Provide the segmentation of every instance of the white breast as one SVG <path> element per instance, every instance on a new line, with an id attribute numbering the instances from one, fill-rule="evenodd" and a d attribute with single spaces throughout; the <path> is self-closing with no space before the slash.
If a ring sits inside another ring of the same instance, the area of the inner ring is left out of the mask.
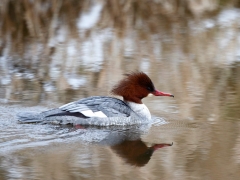
<path id="1" fill-rule="evenodd" d="M 146 105 L 142 104 L 140 104 L 132 102 L 126 102 L 134 112 L 143 118 L 147 119 L 151 119 L 151 115 L 149 110 L 148 109 Z"/>

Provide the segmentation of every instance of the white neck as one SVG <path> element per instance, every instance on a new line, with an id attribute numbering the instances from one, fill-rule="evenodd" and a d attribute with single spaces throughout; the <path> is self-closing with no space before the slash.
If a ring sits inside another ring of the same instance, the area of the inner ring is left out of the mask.
<path id="1" fill-rule="evenodd" d="M 132 102 L 125 101 L 130 107 L 133 111 L 141 117 L 147 119 L 151 119 L 151 115 L 149 110 L 148 109 L 146 105 L 142 104 L 140 104 Z"/>

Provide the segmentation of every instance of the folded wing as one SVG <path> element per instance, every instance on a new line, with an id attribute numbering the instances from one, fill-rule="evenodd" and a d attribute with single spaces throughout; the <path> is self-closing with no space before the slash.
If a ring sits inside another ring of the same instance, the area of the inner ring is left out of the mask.
<path id="1" fill-rule="evenodd" d="M 85 98 L 78 101 L 72 102 L 63 106 L 59 107 L 60 110 L 71 113 L 79 113 L 87 117 L 126 117 L 130 116 L 131 111 L 132 111 L 128 105 L 126 103 L 119 99 L 111 97 L 99 96 L 95 96 L 93 97 Z"/>

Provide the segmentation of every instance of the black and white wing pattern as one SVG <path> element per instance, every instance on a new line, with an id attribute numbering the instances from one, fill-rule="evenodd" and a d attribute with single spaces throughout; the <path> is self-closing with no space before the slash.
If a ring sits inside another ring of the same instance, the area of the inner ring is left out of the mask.
<path id="1" fill-rule="evenodd" d="M 85 118 L 96 117 L 129 117 L 132 112 L 133 112 L 129 106 L 126 103 L 119 99 L 111 97 L 101 96 L 95 96 L 86 98 L 73 102 L 69 103 L 58 108 L 62 111 L 70 113 L 77 115 L 79 113 L 85 116 Z"/>
<path id="2" fill-rule="evenodd" d="M 96 125 L 110 125 L 125 124 L 127 121 L 129 124 L 134 122 L 130 120 L 131 115 L 134 113 L 130 107 L 126 103 L 119 99 L 111 97 L 101 96 L 93 96 L 95 97 L 90 97 L 78 100 L 79 101 L 72 102 L 57 108 L 39 113 L 25 112 L 18 114 L 18 121 L 22 123 L 35 123 L 33 122 L 50 123 L 65 124 L 72 123 Z"/>

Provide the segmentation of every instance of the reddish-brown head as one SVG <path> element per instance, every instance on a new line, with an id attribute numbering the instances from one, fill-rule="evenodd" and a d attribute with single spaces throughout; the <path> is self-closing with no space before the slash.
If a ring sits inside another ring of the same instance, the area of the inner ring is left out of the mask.
<path id="1" fill-rule="evenodd" d="M 123 97 L 125 101 L 129 101 L 141 104 L 142 102 L 141 100 L 145 97 L 149 95 L 150 93 L 156 96 L 169 96 L 174 97 L 174 96 L 168 93 L 164 93 L 159 91 L 155 89 L 154 85 L 151 80 L 145 73 L 141 72 L 133 72 L 135 73 L 126 74 L 127 77 L 119 82 L 118 84 L 114 86 L 111 92 L 115 95 L 118 95 Z"/>

